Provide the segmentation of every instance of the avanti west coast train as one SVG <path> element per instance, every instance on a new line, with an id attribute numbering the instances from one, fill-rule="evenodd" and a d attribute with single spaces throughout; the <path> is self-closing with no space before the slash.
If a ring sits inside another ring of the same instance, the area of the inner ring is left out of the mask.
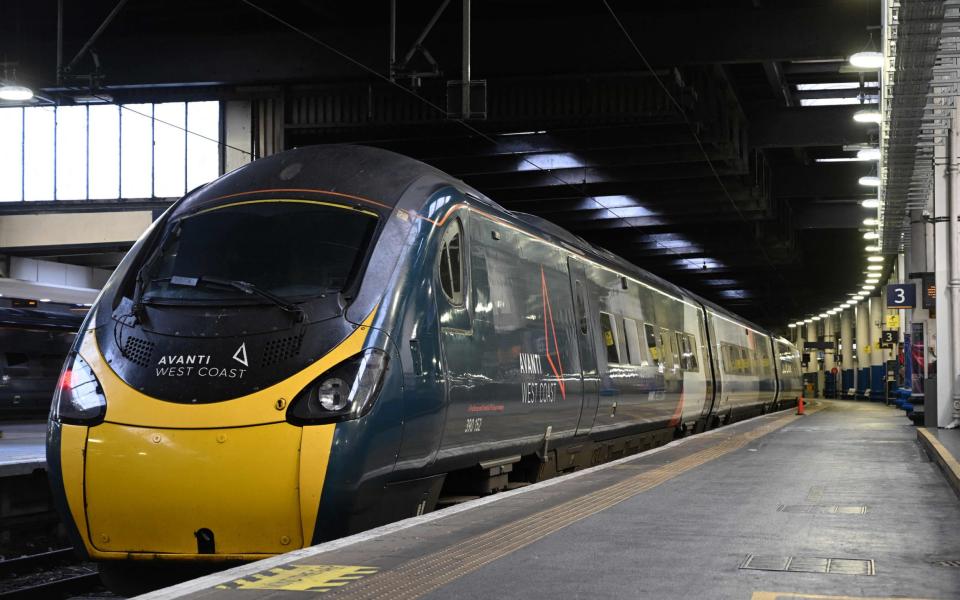
<path id="1" fill-rule="evenodd" d="M 92 310 L 63 371 L 50 419 L 47 455 L 54 493 L 79 547 L 93 560 L 249 560 L 280 553 L 434 509 L 441 497 L 485 493 L 594 464 L 663 443 L 681 435 L 793 404 L 800 393 L 799 355 L 791 344 L 541 219 L 508 211 L 456 179 L 419 162 L 382 150 L 355 145 L 296 149 L 253 162 L 187 195 L 156 221 L 126 256 Z"/>

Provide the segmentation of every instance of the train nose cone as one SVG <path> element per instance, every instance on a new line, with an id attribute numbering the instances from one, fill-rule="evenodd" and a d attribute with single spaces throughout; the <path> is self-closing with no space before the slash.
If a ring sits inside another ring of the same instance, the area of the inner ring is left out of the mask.
<path id="1" fill-rule="evenodd" d="M 99 552 L 240 555 L 281 553 L 303 545 L 300 496 L 300 465 L 297 459 L 301 443 L 301 429 L 285 423 L 226 429 L 157 429 L 105 423 L 89 431 L 85 480 L 90 542 Z"/>

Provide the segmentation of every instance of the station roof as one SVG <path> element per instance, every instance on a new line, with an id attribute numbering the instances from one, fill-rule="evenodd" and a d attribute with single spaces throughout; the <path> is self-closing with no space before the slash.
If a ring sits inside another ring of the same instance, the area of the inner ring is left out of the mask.
<path id="1" fill-rule="evenodd" d="M 689 0 L 683 3 L 544 0 L 473 0 L 471 70 L 475 113 L 464 119 L 457 98 L 461 77 L 462 2 L 397 0 L 396 60 L 390 81 L 390 2 L 324 2 L 267 0 L 122 2 L 113 21 L 57 84 L 56 3 L 10 0 L 0 4 L 0 53 L 17 62 L 17 78 L 63 103 L 89 91 L 90 81 L 116 102 L 254 98 L 254 114 L 282 119 L 282 128 L 272 134 L 283 148 L 334 142 L 356 142 L 383 147 L 424 161 L 461 178 L 508 208 L 544 217 L 648 270 L 764 325 L 778 326 L 833 305 L 862 278 L 865 249 L 862 200 L 876 198 L 876 190 L 858 185 L 859 177 L 876 174 L 877 162 L 856 160 L 857 150 L 878 145 L 878 126 L 854 122 L 853 113 L 877 106 L 879 72 L 850 68 L 846 57 L 864 49 L 880 50 L 880 0 Z M 63 62 L 66 66 L 117 4 L 117 0 L 88 0 L 81 6 L 64 2 Z M 418 45 L 416 39 L 441 7 L 437 21 Z"/>

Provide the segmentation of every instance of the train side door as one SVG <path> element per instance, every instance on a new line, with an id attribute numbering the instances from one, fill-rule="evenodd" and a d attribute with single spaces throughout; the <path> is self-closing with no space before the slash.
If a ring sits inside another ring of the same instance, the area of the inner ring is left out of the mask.
<path id="1" fill-rule="evenodd" d="M 582 379 L 582 397 L 581 410 L 576 435 L 588 434 L 593 425 L 598 407 L 599 376 L 595 351 L 595 334 L 593 320 L 589 318 L 591 308 L 587 291 L 587 282 L 584 264 L 571 257 L 568 262 L 577 328 L 577 337 Z"/>

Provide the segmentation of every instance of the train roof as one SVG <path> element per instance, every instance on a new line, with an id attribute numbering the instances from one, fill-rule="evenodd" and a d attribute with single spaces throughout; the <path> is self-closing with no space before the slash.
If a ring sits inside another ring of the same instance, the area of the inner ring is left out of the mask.
<path id="1" fill-rule="evenodd" d="M 258 193 L 282 192 L 286 195 L 308 194 L 319 190 L 373 200 L 383 209 L 392 210 L 410 186 L 416 183 L 429 185 L 431 178 L 438 186 L 450 185 L 506 218 L 512 218 L 541 236 L 580 252 L 596 261 L 639 278 L 666 291 L 694 299 L 713 311 L 761 331 L 765 330 L 728 310 L 643 269 L 541 217 L 524 213 L 510 211 L 462 181 L 421 161 L 380 148 L 349 144 L 334 144 L 297 148 L 253 161 L 190 193 L 174 207 L 172 216 L 196 210 L 199 206 L 229 198 Z"/>

